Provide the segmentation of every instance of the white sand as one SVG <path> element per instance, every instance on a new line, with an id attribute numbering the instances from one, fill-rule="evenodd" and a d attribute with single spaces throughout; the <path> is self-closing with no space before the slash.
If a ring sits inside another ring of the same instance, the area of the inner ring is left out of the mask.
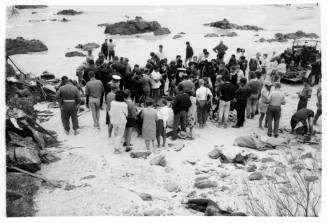
<path id="1" fill-rule="evenodd" d="M 172 142 L 168 139 L 167 144 L 171 142 L 177 145 L 186 144 L 182 151 L 177 152 L 172 148 L 167 147 L 162 153 L 167 157 L 168 164 L 173 170 L 168 174 L 163 166 L 150 166 L 149 161 L 153 155 L 146 160 L 142 159 L 132 159 L 127 152 L 119 155 L 113 154 L 113 147 L 114 139 L 107 138 L 107 126 L 105 126 L 105 111 L 101 112 L 101 130 L 94 129 L 90 112 L 86 113 L 79 118 L 81 128 L 79 136 L 66 136 L 62 127 L 60 119 L 60 110 L 55 109 L 56 115 L 43 125 L 47 128 L 57 131 L 59 140 L 64 144 L 59 148 L 48 148 L 62 159 L 49 165 L 44 165 L 39 173 L 52 180 L 63 181 L 64 185 L 68 183 L 76 187 L 69 190 L 60 188 L 41 187 L 36 197 L 37 216 L 82 215 L 142 215 L 143 211 L 157 208 L 164 210 L 164 215 L 201 215 L 201 212 L 192 212 L 181 205 L 181 201 L 189 193 L 195 190 L 198 198 L 203 192 L 209 198 L 217 202 L 223 208 L 230 208 L 236 211 L 246 212 L 243 180 L 247 180 L 248 172 L 244 169 L 236 169 L 233 164 L 222 164 L 217 160 L 210 159 L 207 154 L 217 145 L 224 145 L 223 153 L 230 159 L 240 152 L 257 154 L 259 158 L 270 157 L 285 164 L 287 171 L 292 171 L 287 161 L 290 157 L 286 149 L 278 149 L 261 152 L 251 149 L 236 147 L 232 145 L 236 137 L 255 132 L 262 137 L 266 137 L 266 131 L 258 128 L 258 116 L 253 120 L 246 120 L 245 127 L 238 129 L 229 128 L 225 129 L 216 127 L 212 122 L 204 129 L 195 129 L 195 140 L 177 140 Z M 302 86 L 296 86 L 283 85 L 282 89 L 287 95 L 286 104 L 282 109 L 281 127 L 285 126 L 289 127 L 289 121 L 297 106 L 298 100 L 296 93 Z M 193 187 L 194 179 L 199 176 L 208 176 L 218 183 L 218 187 L 213 189 L 204 189 L 200 190 Z M 259 171 L 262 166 L 267 166 L 267 169 L 260 171 L 265 175 L 277 176 L 273 173 L 277 162 L 267 163 L 255 162 Z M 167 180 L 177 183 L 182 191 L 175 193 L 170 193 L 164 189 L 164 185 Z M 318 157 L 320 166 L 321 153 L 320 148 L 303 145 L 303 153 L 310 152 Z M 133 137 L 132 142 L 135 151 L 145 149 L 144 141 L 140 138 Z M 148 193 L 155 197 L 153 201 L 143 201 L 137 194 L 128 190 L 129 188 L 137 192 Z M 316 112 L 316 86 L 313 90 L 313 96 L 307 106 Z M 248 182 L 252 188 L 256 187 L 260 192 L 265 180 Z M 196 175 L 197 170 L 209 170 L 209 172 Z M 321 130 L 321 119 L 315 129 L 322 131 Z M 196 161 L 195 165 L 188 164 L 186 160 Z M 222 192 L 223 186 L 229 187 Z M 285 133 L 289 137 L 295 137 Z"/>

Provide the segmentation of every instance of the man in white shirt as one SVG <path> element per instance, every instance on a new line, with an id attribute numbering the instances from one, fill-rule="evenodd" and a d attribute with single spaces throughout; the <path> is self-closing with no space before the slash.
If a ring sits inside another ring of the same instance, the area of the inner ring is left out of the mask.
<path id="1" fill-rule="evenodd" d="M 166 59 L 164 58 L 167 58 L 164 53 L 163 50 L 163 45 L 159 45 L 159 53 L 158 51 L 157 55 L 160 60 Z"/>
<path id="2" fill-rule="evenodd" d="M 160 89 L 161 83 L 160 81 L 162 77 L 160 73 L 159 72 L 159 66 L 155 64 L 154 69 L 150 76 L 151 80 L 152 96 L 152 97 L 154 101 L 154 105 L 156 106 L 160 105 L 158 104 L 160 95 Z"/>
<path id="3" fill-rule="evenodd" d="M 200 78 L 199 83 L 200 87 L 196 90 L 197 110 L 199 126 L 201 128 L 203 128 L 205 124 L 208 114 L 208 96 L 210 97 L 209 100 L 213 99 L 212 98 L 212 94 L 209 88 L 205 87 L 204 84 L 204 80 Z"/>

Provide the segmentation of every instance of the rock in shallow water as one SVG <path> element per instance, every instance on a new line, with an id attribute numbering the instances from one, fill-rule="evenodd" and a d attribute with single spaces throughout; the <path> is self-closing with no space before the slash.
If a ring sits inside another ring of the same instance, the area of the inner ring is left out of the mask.
<path id="1" fill-rule="evenodd" d="M 208 34 L 207 34 L 203 37 L 219 37 L 219 35 L 215 33 L 210 33 Z"/>
<path id="2" fill-rule="evenodd" d="M 65 55 L 65 57 L 85 57 L 86 55 L 78 51 L 70 51 L 72 52 L 67 52 Z"/>
<path id="3" fill-rule="evenodd" d="M 83 44 L 79 44 L 74 48 L 81 49 L 84 51 L 92 50 L 96 48 L 100 47 L 100 45 L 96 43 L 92 42 L 90 43 Z"/>
<path id="4" fill-rule="evenodd" d="M 225 18 L 223 20 L 206 24 L 204 25 L 209 25 L 209 26 L 218 28 L 223 29 L 234 29 L 247 30 L 251 30 L 256 31 L 263 30 L 263 28 L 257 26 L 251 25 L 239 25 L 231 23 Z"/>
<path id="5" fill-rule="evenodd" d="M 84 13 L 80 11 L 76 11 L 72 9 L 64 9 L 66 10 L 62 10 L 57 13 L 57 15 L 76 15 Z"/>
<path id="6" fill-rule="evenodd" d="M 42 42 L 39 40 L 34 39 L 30 40 L 25 39 L 22 37 L 18 37 L 15 39 L 6 39 L 6 53 L 8 56 L 18 54 L 26 54 L 32 52 L 38 52 L 47 51 L 48 49 L 46 45 Z"/>

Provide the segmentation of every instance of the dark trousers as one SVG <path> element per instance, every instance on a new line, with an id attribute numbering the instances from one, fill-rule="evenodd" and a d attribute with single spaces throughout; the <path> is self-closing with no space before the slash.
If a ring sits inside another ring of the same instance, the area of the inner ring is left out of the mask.
<path id="1" fill-rule="evenodd" d="M 63 126 L 66 131 L 69 131 L 70 129 L 70 117 L 72 120 L 73 129 L 76 130 L 79 128 L 78 121 L 77 112 L 77 108 L 76 103 L 72 102 L 63 102 L 61 106 L 61 117 Z"/>
<path id="2" fill-rule="evenodd" d="M 322 113 L 322 109 L 320 108 L 318 108 L 316 113 L 314 117 L 313 123 L 316 124 L 318 120 Z"/>
<path id="3" fill-rule="evenodd" d="M 235 108 L 237 112 L 237 124 L 235 125 L 239 126 L 243 126 L 245 118 L 245 111 L 247 103 L 247 101 L 245 100 L 238 100 L 235 105 Z"/>
<path id="4" fill-rule="evenodd" d="M 115 56 L 115 51 L 111 50 L 109 50 L 109 60 L 111 61 Z"/>
<path id="5" fill-rule="evenodd" d="M 152 89 L 152 97 L 154 101 L 154 106 L 160 105 L 159 104 L 160 92 L 160 88 L 156 88 L 158 89 Z"/>
<path id="6" fill-rule="evenodd" d="M 103 91 L 100 98 L 100 108 L 102 108 L 104 99 L 104 95 L 105 95 Z"/>
<path id="7" fill-rule="evenodd" d="M 197 102 L 197 112 L 198 122 L 200 125 L 204 125 L 206 122 L 208 115 L 208 111 L 207 107 L 208 108 L 207 104 L 208 104 L 206 100 L 201 100 Z"/>
<path id="8" fill-rule="evenodd" d="M 175 114 L 174 114 L 173 131 L 173 139 L 176 139 L 177 137 L 177 131 L 180 124 L 181 126 L 181 131 L 186 131 L 186 124 L 187 112 L 185 111 L 180 111 L 179 113 Z"/>
<path id="9" fill-rule="evenodd" d="M 135 100 L 135 103 L 140 103 L 140 100 L 142 96 L 142 92 L 132 91 L 131 92 L 131 98 L 134 102 Z"/>
<path id="10" fill-rule="evenodd" d="M 300 99 L 298 103 L 297 110 L 298 111 L 304 108 L 307 108 L 308 99 L 304 98 L 305 97 L 300 97 Z"/>
<path id="11" fill-rule="evenodd" d="M 280 121 L 281 113 L 281 107 L 279 106 L 275 106 L 269 105 L 267 113 L 268 117 L 268 134 L 272 134 L 272 130 L 274 133 L 274 135 L 278 135 L 279 121 Z M 272 123 L 274 120 L 274 129 L 272 129 Z"/>

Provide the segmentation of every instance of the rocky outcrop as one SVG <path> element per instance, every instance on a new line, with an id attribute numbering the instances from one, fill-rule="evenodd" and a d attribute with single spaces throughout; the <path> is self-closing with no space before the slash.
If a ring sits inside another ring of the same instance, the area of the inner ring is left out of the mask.
<path id="1" fill-rule="evenodd" d="M 263 30 L 263 28 L 257 26 L 251 25 L 239 25 L 232 23 L 230 23 L 225 17 L 223 20 L 206 24 L 205 25 L 222 29 L 232 29 L 247 30 L 256 31 Z"/>
<path id="2" fill-rule="evenodd" d="M 261 38 L 257 41 L 260 42 L 270 42 L 268 43 L 275 42 L 286 42 L 289 40 L 293 40 L 303 38 L 316 39 L 320 37 L 317 34 L 313 33 L 306 33 L 302 31 L 297 31 L 294 33 L 285 33 L 287 34 L 277 33 L 275 34 L 274 38 L 269 39 Z"/>
<path id="3" fill-rule="evenodd" d="M 97 26 L 104 26 L 106 27 L 104 32 L 107 34 L 115 35 L 119 34 L 120 35 L 128 35 L 144 33 L 150 32 L 154 32 L 154 35 L 160 35 L 169 34 L 170 32 L 168 28 L 162 27 L 161 26 L 157 21 L 151 21 L 149 22 L 144 20 L 140 17 L 136 16 L 134 20 L 131 20 L 119 22 L 112 24 L 108 24 L 104 23 Z"/>
<path id="4" fill-rule="evenodd" d="M 47 51 L 48 49 L 46 45 L 39 40 L 34 39 L 30 40 L 25 39 L 21 37 L 17 37 L 16 39 L 6 39 L 6 52 L 7 56 L 18 54 L 26 54 L 32 52 L 38 52 Z"/>
<path id="5" fill-rule="evenodd" d="M 74 48 L 81 49 L 84 51 L 92 50 L 96 48 L 100 47 L 100 45 L 96 43 L 92 42 L 90 43 L 83 44 L 79 44 Z"/>
<path id="6" fill-rule="evenodd" d="M 15 5 L 15 8 L 20 9 L 35 9 L 42 8 L 46 8 L 49 6 L 45 5 Z"/>
<path id="7" fill-rule="evenodd" d="M 160 28 L 154 31 L 153 33 L 155 36 L 162 35 L 170 34 L 170 30 L 168 28 L 164 27 Z"/>
<path id="8" fill-rule="evenodd" d="M 182 37 L 182 35 L 176 34 L 178 35 L 174 35 L 172 39 L 177 39 Z"/>
<path id="9" fill-rule="evenodd" d="M 219 35 L 215 33 L 210 33 L 208 34 L 207 34 L 203 37 L 219 37 Z"/>
<path id="10" fill-rule="evenodd" d="M 235 32 L 228 32 L 226 33 L 221 35 L 221 37 L 226 37 L 224 36 L 229 37 L 234 37 L 239 35 Z"/>
<path id="11" fill-rule="evenodd" d="M 84 12 L 80 11 L 76 11 L 72 9 L 67 9 L 57 12 L 57 15 L 70 15 L 70 16 L 82 14 Z"/>
<path id="12" fill-rule="evenodd" d="M 67 52 L 65 55 L 65 57 L 85 57 L 86 55 L 78 51 L 70 51 L 72 52 Z"/>

